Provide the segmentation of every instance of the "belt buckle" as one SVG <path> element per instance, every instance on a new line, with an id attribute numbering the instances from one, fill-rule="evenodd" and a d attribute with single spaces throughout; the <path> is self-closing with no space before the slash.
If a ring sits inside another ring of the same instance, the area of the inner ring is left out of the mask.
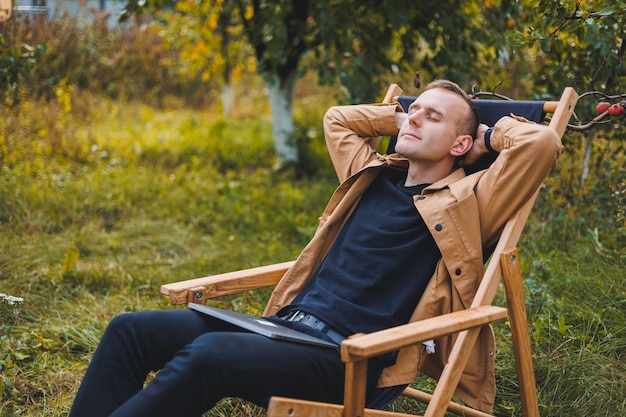
<path id="1" fill-rule="evenodd" d="M 297 311 L 294 311 L 288 321 L 293 322 L 297 321 L 301 321 L 302 319 L 305 315 L 305 313 L 299 310 L 295 310 Z"/>

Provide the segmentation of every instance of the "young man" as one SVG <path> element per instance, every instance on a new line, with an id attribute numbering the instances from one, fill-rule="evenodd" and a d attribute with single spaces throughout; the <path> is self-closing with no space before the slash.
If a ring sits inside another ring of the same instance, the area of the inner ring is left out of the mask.
<path id="1" fill-rule="evenodd" d="M 562 149 L 557 135 L 546 127 L 510 117 L 500 120 L 487 138 L 471 99 L 455 84 L 444 80 L 431 83 L 404 114 L 397 103 L 335 107 L 326 112 L 324 123 L 329 152 L 341 183 L 325 209 L 315 236 L 277 286 L 268 303 L 266 315 L 298 330 L 337 342 L 354 333 L 366 333 L 464 308 L 470 305 L 483 273 L 482 247 L 494 241 L 507 218 L 529 198 L 555 164 Z M 130 313 L 115 318 L 108 327 L 88 369 L 69 416 L 199 416 L 223 397 L 240 397 L 265 406 L 272 395 L 339 403 L 343 397 L 344 369 L 338 350 L 275 340 L 237 329 L 193 311 L 177 310 Z M 437 339 L 434 353 L 427 355 L 423 346 L 416 346 L 370 361 L 368 368 L 368 407 L 382 407 L 414 379 L 419 368 L 436 377 L 449 351 L 449 338 Z M 484 327 L 456 395 L 472 406 L 489 411 L 494 397 L 493 359 L 494 343 L 490 327 Z M 467 176 L 458 165 L 469 165 L 488 152 L 500 153 L 490 168 Z M 398 135 L 395 155 L 379 155 L 375 150 L 381 136 Z M 147 373 L 158 370 L 157 376 L 144 388 Z"/>

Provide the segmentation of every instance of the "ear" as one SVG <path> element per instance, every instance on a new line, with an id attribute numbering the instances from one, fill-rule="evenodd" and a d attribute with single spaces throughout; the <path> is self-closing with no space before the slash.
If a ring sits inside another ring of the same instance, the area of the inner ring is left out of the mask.
<path id="1" fill-rule="evenodd" d="M 450 154 L 455 157 L 459 157 L 465 155 L 472 147 L 473 143 L 473 139 L 471 135 L 461 135 L 457 136 L 450 151 Z"/>

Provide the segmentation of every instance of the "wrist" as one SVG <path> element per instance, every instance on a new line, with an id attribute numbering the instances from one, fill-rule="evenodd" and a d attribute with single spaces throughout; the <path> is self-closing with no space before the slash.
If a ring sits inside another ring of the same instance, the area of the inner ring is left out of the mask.
<path id="1" fill-rule="evenodd" d="M 405 120 L 406 120 L 408 115 L 406 113 L 402 112 L 395 112 L 394 116 L 396 128 L 400 129 Z"/>
<path id="2" fill-rule="evenodd" d="M 485 131 L 484 136 L 484 145 L 488 152 L 496 152 L 491 146 L 491 136 L 493 132 L 493 127 L 490 127 Z"/>

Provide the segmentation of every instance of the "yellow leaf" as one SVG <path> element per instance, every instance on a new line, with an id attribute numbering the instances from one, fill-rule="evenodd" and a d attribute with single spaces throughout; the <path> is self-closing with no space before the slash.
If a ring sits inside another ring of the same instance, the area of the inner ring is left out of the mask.
<path id="1" fill-rule="evenodd" d="M 62 266 L 62 273 L 65 274 L 74 269 L 79 259 L 80 253 L 76 246 L 72 245 L 66 250 Z"/>
<path id="2" fill-rule="evenodd" d="M 252 6 L 248 6 L 247 8 L 246 6 L 245 17 L 245 18 L 249 20 L 250 19 L 254 16 L 254 10 Z"/>

